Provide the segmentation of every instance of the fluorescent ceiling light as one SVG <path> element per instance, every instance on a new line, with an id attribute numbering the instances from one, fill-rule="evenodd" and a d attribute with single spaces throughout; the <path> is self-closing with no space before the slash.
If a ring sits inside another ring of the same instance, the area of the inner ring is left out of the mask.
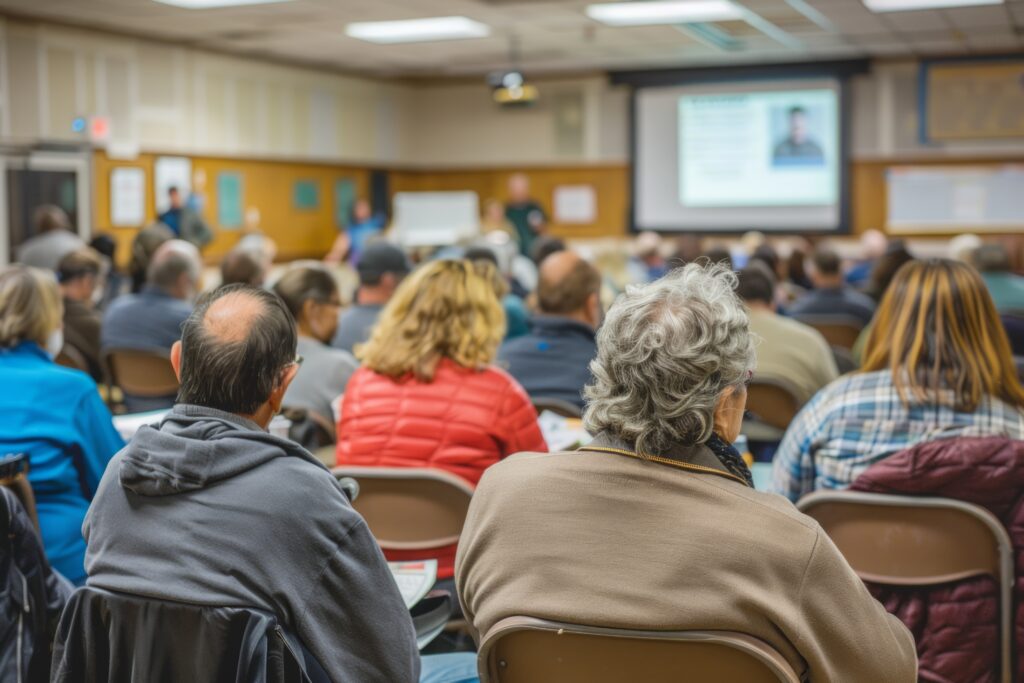
<path id="1" fill-rule="evenodd" d="M 588 5 L 585 12 L 590 18 L 605 24 L 615 26 L 632 26 L 662 24 L 678 24 L 738 20 L 744 17 L 743 11 L 728 0 L 652 0 L 639 2 L 621 2 Z"/>
<path id="2" fill-rule="evenodd" d="M 865 7 L 874 12 L 884 12 L 955 8 L 1003 4 L 1003 0 L 863 0 Z"/>
<path id="3" fill-rule="evenodd" d="M 345 31 L 348 36 L 370 42 L 384 44 L 449 40 L 486 37 L 490 34 L 490 29 L 487 25 L 462 16 L 447 16 L 408 20 L 371 22 L 360 22 L 348 24 Z"/>
<path id="4" fill-rule="evenodd" d="M 289 2 L 292 0 L 153 0 L 160 3 L 188 9 L 203 9 L 241 6 L 267 4 L 283 2 Z"/>

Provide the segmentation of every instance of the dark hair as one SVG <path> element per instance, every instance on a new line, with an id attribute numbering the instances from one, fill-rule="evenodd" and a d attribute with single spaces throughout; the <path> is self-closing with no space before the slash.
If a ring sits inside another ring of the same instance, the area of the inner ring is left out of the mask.
<path id="1" fill-rule="evenodd" d="M 169 195 L 173 193 L 178 193 L 179 191 L 178 187 L 174 185 L 168 187 L 168 191 L 167 189 L 168 195 Z"/>
<path id="2" fill-rule="evenodd" d="M 99 253 L 93 249 L 86 247 L 69 253 L 60 260 L 56 272 L 58 283 L 65 284 L 89 276 L 97 277 L 102 271 L 103 261 Z"/>
<path id="3" fill-rule="evenodd" d="M 736 291 L 739 297 L 746 302 L 759 302 L 770 304 L 774 301 L 774 283 L 771 277 L 765 271 L 765 266 L 754 264 L 743 268 L 738 274 L 738 285 Z"/>
<path id="4" fill-rule="evenodd" d="M 177 402 L 202 406 L 240 415 L 252 415 L 269 399 L 270 395 L 280 384 L 282 371 L 295 360 L 297 339 L 295 323 L 279 297 L 265 290 L 237 284 L 215 290 L 203 296 L 182 326 L 181 381 Z M 211 306 L 221 299 L 234 296 L 251 298 L 261 304 L 262 310 L 252 318 L 249 328 L 241 339 L 234 340 L 220 339 L 208 331 L 206 317 Z"/>
<path id="5" fill-rule="evenodd" d="M 530 250 L 530 256 L 534 263 L 539 265 L 550 255 L 566 249 L 566 244 L 560 238 L 549 236 L 541 236 L 535 240 Z"/>
<path id="6" fill-rule="evenodd" d="M 906 247 L 904 241 L 898 240 L 889 243 L 885 253 L 880 257 L 872 269 L 868 285 L 864 291 L 875 300 L 880 302 L 898 270 L 906 263 L 915 259 Z"/>
<path id="7" fill-rule="evenodd" d="M 89 246 L 95 250 L 103 256 L 111 261 L 112 265 L 115 259 L 117 244 L 111 236 L 106 234 L 99 234 L 89 242 Z"/>
<path id="8" fill-rule="evenodd" d="M 806 111 L 804 107 L 798 105 L 791 107 L 788 111 L 788 115 L 791 117 L 795 115 L 806 115 Z"/>
<path id="9" fill-rule="evenodd" d="M 274 286 L 274 292 L 283 302 L 296 321 L 301 317 L 303 305 L 306 301 L 311 299 L 320 303 L 327 303 L 338 296 L 338 288 L 334 277 L 325 269 L 315 266 L 299 266 L 291 269 L 282 276 Z"/>
<path id="10" fill-rule="evenodd" d="M 830 246 L 820 245 L 813 252 L 812 259 L 815 268 L 819 274 L 826 275 L 838 275 L 841 271 L 841 260 L 837 253 Z"/>
<path id="11" fill-rule="evenodd" d="M 464 259 L 474 262 L 479 261 L 488 261 L 497 267 L 499 265 L 497 257 L 493 250 L 485 246 L 474 246 L 466 249 L 463 256 Z"/>
<path id="12" fill-rule="evenodd" d="M 258 286 L 262 284 L 264 276 L 264 268 L 261 256 L 248 249 L 232 249 L 223 259 L 220 266 L 222 279 L 221 286 L 226 286 L 232 284 L 243 284 Z"/>
<path id="13" fill-rule="evenodd" d="M 732 271 L 734 267 L 730 252 L 727 248 L 720 246 L 714 246 L 705 251 L 701 258 L 705 258 L 711 264 L 724 264 Z"/>
<path id="14" fill-rule="evenodd" d="M 33 221 L 36 233 L 39 234 L 61 229 L 71 229 L 71 224 L 68 215 L 61 207 L 54 205 L 43 205 L 36 208 L 33 214 Z"/>
<path id="15" fill-rule="evenodd" d="M 601 285 L 601 276 L 596 268 L 583 259 L 579 259 L 559 280 L 548 280 L 543 277 L 539 279 L 537 290 L 537 304 L 541 313 L 558 315 L 571 313 L 582 309 L 591 295 L 600 291 Z"/>
<path id="16" fill-rule="evenodd" d="M 778 273 L 779 269 L 780 258 L 774 248 L 768 244 L 762 244 L 755 249 L 748 262 L 749 264 L 758 261 L 762 261 L 774 275 Z"/>

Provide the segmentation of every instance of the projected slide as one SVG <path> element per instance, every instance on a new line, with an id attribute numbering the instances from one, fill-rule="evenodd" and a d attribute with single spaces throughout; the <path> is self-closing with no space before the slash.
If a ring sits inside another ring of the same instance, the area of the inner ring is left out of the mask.
<path id="1" fill-rule="evenodd" d="M 844 205 L 843 191 L 845 162 L 842 143 L 842 87 L 835 77 L 646 86 L 635 91 L 634 142 L 634 223 L 638 229 L 723 231 L 766 230 L 834 231 L 842 228 Z"/>
<path id="2" fill-rule="evenodd" d="M 682 204 L 693 207 L 824 205 L 838 201 L 838 124 L 836 91 L 829 89 L 796 91 L 733 93 L 681 96 L 678 101 L 680 182 L 679 197 Z"/>

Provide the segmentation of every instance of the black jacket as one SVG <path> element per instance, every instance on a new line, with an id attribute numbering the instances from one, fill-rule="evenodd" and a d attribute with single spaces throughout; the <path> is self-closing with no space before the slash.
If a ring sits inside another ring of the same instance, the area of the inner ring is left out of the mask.
<path id="1" fill-rule="evenodd" d="M 72 590 L 70 583 L 51 569 L 45 556 L 42 545 L 31 520 L 15 494 L 0 485 L 0 681 L 12 683 L 41 683 L 49 680 L 50 648 L 57 622 Z"/>

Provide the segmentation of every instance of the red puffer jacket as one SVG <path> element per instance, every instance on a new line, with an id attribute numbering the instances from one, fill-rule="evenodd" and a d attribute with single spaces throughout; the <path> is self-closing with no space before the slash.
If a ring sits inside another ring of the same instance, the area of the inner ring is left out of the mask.
<path id="1" fill-rule="evenodd" d="M 1014 631 L 1016 680 L 1024 680 L 1024 577 L 1024 442 L 997 437 L 965 438 L 931 441 L 893 455 L 876 463 L 857 479 L 850 489 L 877 493 L 945 497 L 965 501 L 984 507 L 1001 520 L 1013 543 L 1015 563 Z M 900 587 L 869 585 L 872 593 L 913 632 L 917 643 L 920 680 L 941 683 L 989 683 L 999 679 L 999 612 L 998 587 L 993 579 L 986 577 L 965 580 L 930 588 Z"/>
<path id="2" fill-rule="evenodd" d="M 510 375 L 494 367 L 479 371 L 463 368 L 446 358 L 439 364 L 432 383 L 420 382 L 411 377 L 398 381 L 364 368 L 357 370 L 349 380 L 341 407 L 336 458 L 337 465 L 396 467 L 433 467 L 453 473 L 476 485 L 486 468 L 507 456 L 520 451 L 548 451 L 537 421 L 537 414 L 524 390 Z M 455 549 L 452 545 L 431 555 L 439 560 L 439 578 L 450 578 L 453 574 Z M 388 552 L 388 560 L 425 559 L 421 551 L 413 558 L 405 553 Z"/>

